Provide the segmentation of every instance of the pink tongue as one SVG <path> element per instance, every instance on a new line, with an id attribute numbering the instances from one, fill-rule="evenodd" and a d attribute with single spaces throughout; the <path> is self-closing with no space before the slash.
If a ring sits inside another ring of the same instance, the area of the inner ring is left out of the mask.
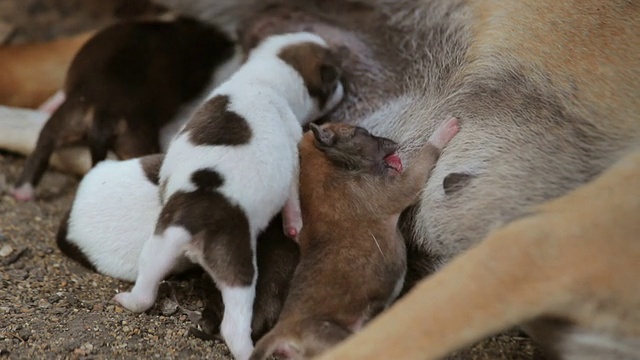
<path id="1" fill-rule="evenodd" d="M 385 159 L 385 160 L 389 166 L 399 173 L 401 173 L 403 168 L 403 166 L 400 158 L 396 153 L 392 153 L 394 154 L 388 155 Z"/>

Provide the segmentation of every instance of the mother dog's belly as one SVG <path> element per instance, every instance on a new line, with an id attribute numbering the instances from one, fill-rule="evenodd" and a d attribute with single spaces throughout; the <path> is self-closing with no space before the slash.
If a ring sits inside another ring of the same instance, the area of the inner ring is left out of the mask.
<path id="1" fill-rule="evenodd" d="M 480 241 L 491 229 L 526 212 L 528 207 L 559 196 L 589 180 L 606 168 L 622 151 L 635 141 L 633 133 L 622 137 L 618 132 L 596 128 L 587 120 L 571 114 L 571 109 L 564 108 L 552 92 L 546 93 L 525 77 L 515 79 L 496 73 L 461 84 L 456 94 L 449 97 L 445 106 L 432 106 L 445 102 L 426 98 L 404 97 L 397 100 L 360 123 L 380 134 L 394 138 L 404 144 L 405 152 L 409 153 L 429 136 L 436 124 L 448 114 L 456 115 L 461 121 L 461 131 L 444 150 L 423 191 L 416 213 L 411 219 L 412 231 L 405 232 L 405 236 L 444 262 Z M 451 187 L 451 173 L 462 173 L 457 186 Z M 409 108 L 404 113 L 397 108 Z M 449 188 L 445 194 L 445 183 Z"/>

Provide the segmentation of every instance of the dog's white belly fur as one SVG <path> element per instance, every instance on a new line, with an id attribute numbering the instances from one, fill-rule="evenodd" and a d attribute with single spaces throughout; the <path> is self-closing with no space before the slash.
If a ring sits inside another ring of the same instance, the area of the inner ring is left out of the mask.
<path id="1" fill-rule="evenodd" d="M 86 175 L 79 186 L 69 219 L 67 238 L 78 246 L 100 273 L 128 281 L 135 281 L 138 270 L 138 258 L 144 243 L 153 233 L 158 216 L 161 209 L 156 186 L 146 178 L 138 159 L 123 161 L 106 160 L 100 163 Z"/>

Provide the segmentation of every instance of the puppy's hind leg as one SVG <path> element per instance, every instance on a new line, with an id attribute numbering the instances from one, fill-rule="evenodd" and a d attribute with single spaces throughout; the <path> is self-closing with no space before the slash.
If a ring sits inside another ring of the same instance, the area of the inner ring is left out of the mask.
<path id="1" fill-rule="evenodd" d="M 192 237 L 190 233 L 182 227 L 174 226 L 168 226 L 161 234 L 151 236 L 146 242 L 141 252 L 139 260 L 138 273 L 135 284 L 131 292 L 123 292 L 116 295 L 113 299 L 130 311 L 139 313 L 147 310 L 152 306 L 155 301 L 160 283 L 174 268 L 184 252 L 184 248 L 190 241 Z"/>
<path id="2" fill-rule="evenodd" d="M 220 332 L 235 359 L 242 360 L 247 360 L 253 350 L 253 343 L 251 337 L 251 328 L 257 276 L 255 251 L 256 245 L 256 234 L 249 234 L 248 227 L 246 232 L 236 227 L 226 229 L 218 229 L 213 236 L 209 236 L 205 245 L 201 264 L 214 280 L 221 292 L 224 305 L 224 312 L 220 328 Z"/>
<path id="3" fill-rule="evenodd" d="M 247 360 L 253 350 L 253 343 L 251 337 L 251 323 L 253 315 L 253 303 L 255 299 L 255 280 L 253 280 L 251 285 L 242 287 L 221 285 L 220 287 L 225 308 L 223 318 L 220 328 L 221 334 L 235 358 L 239 360 Z"/>
<path id="4" fill-rule="evenodd" d="M 88 134 L 88 139 L 92 162 L 92 166 L 105 159 L 110 148 L 112 147 L 116 137 L 116 133 L 119 120 L 117 116 L 113 114 L 109 111 L 104 109 L 96 109 L 95 113 L 95 117 Z"/>

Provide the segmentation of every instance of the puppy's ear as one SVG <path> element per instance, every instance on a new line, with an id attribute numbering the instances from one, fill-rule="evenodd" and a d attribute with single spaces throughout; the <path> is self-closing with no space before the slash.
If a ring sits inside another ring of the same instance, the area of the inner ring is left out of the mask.
<path id="1" fill-rule="evenodd" d="M 337 66 L 330 64 L 322 64 L 320 68 L 320 74 L 322 83 L 326 87 L 333 87 L 340 77 L 341 71 Z"/>
<path id="2" fill-rule="evenodd" d="M 342 72 L 339 65 L 340 61 L 338 53 L 327 49 L 324 58 L 320 66 L 320 78 L 322 85 L 324 89 L 333 89 L 338 81 L 340 80 Z"/>
<path id="3" fill-rule="evenodd" d="M 313 123 L 310 123 L 310 128 L 313 133 L 315 139 L 318 144 L 322 147 L 329 147 L 333 146 L 335 142 L 336 135 L 331 129 L 323 128 Z"/>

